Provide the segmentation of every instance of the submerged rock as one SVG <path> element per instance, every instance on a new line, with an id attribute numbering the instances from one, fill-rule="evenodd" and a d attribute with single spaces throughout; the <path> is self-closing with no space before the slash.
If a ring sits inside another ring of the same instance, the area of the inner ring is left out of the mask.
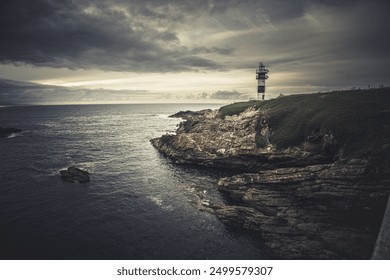
<path id="1" fill-rule="evenodd" d="M 68 170 L 61 170 L 60 173 L 61 177 L 64 181 L 73 183 L 77 181 L 77 182 L 82 183 L 86 183 L 90 182 L 90 178 L 89 173 L 88 171 L 82 170 L 74 166 L 72 166 L 67 169 Z"/>
<path id="2" fill-rule="evenodd" d="M 20 129 L 7 127 L 7 128 L 0 127 L 0 138 L 4 138 L 8 137 L 12 134 L 15 133 L 19 133 L 23 131 Z"/>

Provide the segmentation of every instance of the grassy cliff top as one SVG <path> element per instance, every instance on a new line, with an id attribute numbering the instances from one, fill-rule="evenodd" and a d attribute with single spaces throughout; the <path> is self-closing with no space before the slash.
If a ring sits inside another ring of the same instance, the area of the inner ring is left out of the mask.
<path id="1" fill-rule="evenodd" d="M 222 116 L 238 114 L 253 105 L 263 111 L 267 111 L 269 115 L 269 124 L 273 131 L 270 141 L 281 148 L 298 145 L 305 140 L 312 131 L 331 132 L 343 148 L 345 155 L 349 157 L 358 157 L 368 155 L 381 155 L 389 157 L 390 153 L 390 87 L 381 89 L 341 91 L 337 92 L 289 95 L 266 101 L 255 101 L 241 102 L 221 107 L 219 111 Z"/>

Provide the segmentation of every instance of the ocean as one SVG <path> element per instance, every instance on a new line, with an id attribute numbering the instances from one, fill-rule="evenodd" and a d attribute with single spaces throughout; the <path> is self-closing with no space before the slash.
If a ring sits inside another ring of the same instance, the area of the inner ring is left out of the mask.
<path id="1" fill-rule="evenodd" d="M 175 164 L 161 155 L 152 147 L 149 140 L 167 133 L 173 133 L 180 120 L 167 116 L 182 110 L 199 110 L 219 106 L 203 104 L 135 104 L 129 105 L 81 105 L 0 107 L 0 126 L 21 128 L 23 133 L 0 139 L 0 259 L 7 259 L 231 259 L 261 259 L 266 258 L 254 236 L 250 233 L 227 228 L 213 215 L 201 209 L 200 205 L 212 201 L 223 201 L 224 199 L 216 188 L 218 178 L 226 175 L 226 171 L 208 170 L 192 166 Z M 86 184 L 62 182 L 58 172 L 72 165 L 88 170 L 91 174 L 91 182 Z"/>

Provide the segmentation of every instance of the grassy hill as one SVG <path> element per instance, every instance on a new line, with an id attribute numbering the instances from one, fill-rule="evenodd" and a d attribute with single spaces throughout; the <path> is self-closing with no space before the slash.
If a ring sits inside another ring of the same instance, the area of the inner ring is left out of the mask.
<path id="1" fill-rule="evenodd" d="M 373 155 L 381 155 L 389 158 L 390 154 L 390 87 L 381 89 L 344 91 L 324 93 L 291 95 L 265 101 L 252 101 L 236 103 L 219 108 L 219 112 L 223 116 L 238 114 L 251 106 L 253 106 L 269 113 L 269 123 L 273 133 L 270 140 L 280 148 L 298 145 L 313 131 L 332 132 L 334 136 L 344 148 L 344 154 L 348 157 L 357 157 Z"/>

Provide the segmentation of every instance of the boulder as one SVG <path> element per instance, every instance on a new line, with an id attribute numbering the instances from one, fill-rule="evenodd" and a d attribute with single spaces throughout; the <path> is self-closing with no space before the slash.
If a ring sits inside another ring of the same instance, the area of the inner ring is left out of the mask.
<path id="1" fill-rule="evenodd" d="M 88 171 L 82 170 L 74 166 L 72 166 L 65 170 L 60 170 L 60 175 L 61 177 L 64 181 L 73 183 L 76 182 L 82 183 L 86 183 L 90 182 L 90 178 L 89 173 Z"/>

